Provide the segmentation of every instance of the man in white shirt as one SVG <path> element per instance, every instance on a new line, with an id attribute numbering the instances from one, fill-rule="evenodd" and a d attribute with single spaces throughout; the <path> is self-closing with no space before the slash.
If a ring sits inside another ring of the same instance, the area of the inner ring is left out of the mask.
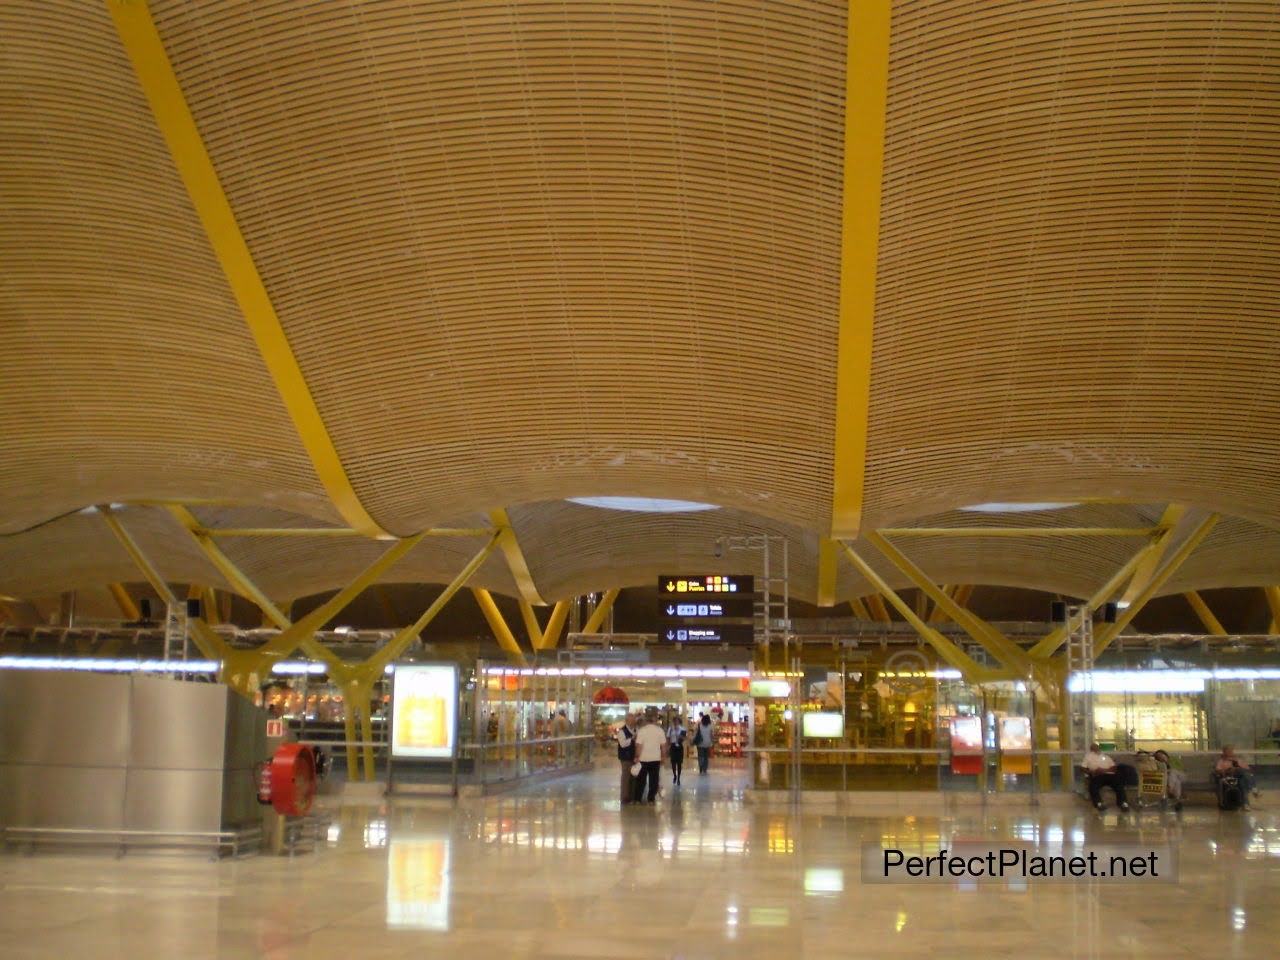
<path id="1" fill-rule="evenodd" d="M 659 785 L 660 770 L 667 753 L 667 736 L 658 722 L 644 722 L 635 735 L 636 759 L 641 765 L 641 770 L 636 778 L 634 802 L 646 801 L 651 804 L 656 802 Z M 646 799 L 645 794 L 646 782 L 648 786 Z"/>
<path id="2" fill-rule="evenodd" d="M 1093 742 L 1085 755 L 1082 764 L 1087 776 L 1090 799 L 1096 809 L 1102 810 L 1104 806 L 1101 796 L 1101 788 L 1109 786 L 1114 790 L 1118 807 L 1122 810 L 1129 810 L 1123 780 L 1115 762 L 1111 757 L 1102 753 L 1099 744 Z"/>

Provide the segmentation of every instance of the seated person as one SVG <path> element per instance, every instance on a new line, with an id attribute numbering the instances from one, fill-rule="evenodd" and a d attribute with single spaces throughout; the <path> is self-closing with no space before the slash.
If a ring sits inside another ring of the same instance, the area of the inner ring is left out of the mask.
<path id="1" fill-rule="evenodd" d="M 1253 772 L 1247 763 L 1236 756 L 1233 746 L 1229 745 L 1224 745 L 1222 753 L 1215 764 L 1214 771 L 1215 779 L 1219 780 L 1225 776 L 1233 775 L 1239 779 L 1242 802 L 1242 809 L 1249 810 L 1249 796 L 1258 794 Z"/>
<path id="2" fill-rule="evenodd" d="M 1087 776 L 1090 800 L 1096 809 L 1102 810 L 1104 806 L 1101 796 L 1102 787 L 1110 787 L 1114 790 L 1119 809 L 1128 811 L 1129 807 L 1125 790 L 1125 777 L 1113 759 L 1102 753 L 1098 743 L 1091 743 L 1082 763 Z"/>
<path id="3" fill-rule="evenodd" d="M 1185 780 L 1185 772 L 1180 761 L 1173 758 L 1162 748 L 1154 752 L 1153 757 L 1160 764 L 1166 775 L 1166 793 L 1169 799 L 1174 801 L 1175 809 L 1181 810 L 1182 806 L 1182 797 Z"/>

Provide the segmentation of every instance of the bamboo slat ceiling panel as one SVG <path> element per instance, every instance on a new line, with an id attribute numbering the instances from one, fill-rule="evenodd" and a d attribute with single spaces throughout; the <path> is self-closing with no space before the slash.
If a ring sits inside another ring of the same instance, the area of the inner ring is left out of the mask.
<path id="1" fill-rule="evenodd" d="M 78 588 L 142 580 L 142 575 L 98 514 L 76 513 L 17 536 L 0 537 L 0 594 L 39 598 Z M 343 587 L 391 545 L 358 537 L 229 537 L 217 541 L 229 558 L 275 601 L 286 601 Z M 218 572 L 167 510 L 132 506 L 117 514 L 122 524 L 170 584 L 198 584 L 230 589 Z M 484 545 L 484 537 L 426 537 L 381 578 L 386 583 L 448 583 Z M 201 522 L 211 527 L 314 527 L 316 523 L 298 515 L 260 508 L 203 508 L 192 509 Z M 514 596 L 518 593 L 499 549 L 477 572 L 470 584 Z M 482 527 L 486 525 L 479 517 L 464 517 L 461 526 Z"/>
<path id="2" fill-rule="evenodd" d="M 402 534 L 469 510 L 566 496 L 644 493 L 734 505 L 817 529 L 829 522 L 831 421 L 838 273 L 845 2 L 447 2 L 196 4 L 166 0 L 153 4 L 158 27 L 246 238 L 356 490 L 378 521 Z"/>
<path id="3" fill-rule="evenodd" d="M 981 502 L 1111 495 L 1185 501 L 1270 523 L 1280 523 L 1280 235 L 1280 5 L 1226 0 L 1130 3 L 1108 0 L 913 0 L 894 7 L 865 522 L 880 526 L 928 511 Z"/>
<path id="4" fill-rule="evenodd" d="M 199 225 L 103 3 L 9 2 L 0 7 L 0 345 L 6 372 L 0 390 L 0 532 L 18 529 L 97 501 L 166 496 L 231 498 L 275 503 L 323 517 L 333 512 L 297 439 Z"/>

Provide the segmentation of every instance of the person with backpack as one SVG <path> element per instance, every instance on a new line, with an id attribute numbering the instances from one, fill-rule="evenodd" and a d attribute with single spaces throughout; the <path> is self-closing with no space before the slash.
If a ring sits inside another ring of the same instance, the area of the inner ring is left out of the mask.
<path id="1" fill-rule="evenodd" d="M 636 757 L 635 737 L 636 733 L 636 719 L 634 713 L 627 713 L 623 724 L 614 735 L 617 743 L 617 756 L 621 766 L 621 804 L 631 804 L 633 791 L 633 777 L 631 769 Z"/>
<path id="2" fill-rule="evenodd" d="M 694 737 L 693 743 L 697 750 L 699 774 L 704 775 L 708 773 L 709 765 L 709 760 L 713 739 L 712 721 L 709 715 L 702 713 Z"/>

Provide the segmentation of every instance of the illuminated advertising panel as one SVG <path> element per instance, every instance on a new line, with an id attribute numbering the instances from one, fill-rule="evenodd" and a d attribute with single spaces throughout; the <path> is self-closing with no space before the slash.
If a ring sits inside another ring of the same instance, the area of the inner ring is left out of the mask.
<path id="1" fill-rule="evenodd" d="M 790 697 L 791 691 L 790 683 L 784 680 L 758 679 L 754 678 L 750 680 L 749 689 L 750 696 L 754 698 L 773 698 L 777 699 Z"/>
<path id="2" fill-rule="evenodd" d="M 844 718 L 840 713 L 830 712 L 807 712 L 803 714 L 802 727 L 802 735 L 806 738 L 842 738 L 844 733 Z"/>
<path id="3" fill-rule="evenodd" d="M 457 665 L 415 665 L 397 665 L 394 673 L 392 714 L 393 720 L 392 753 L 394 757 L 444 759 L 452 758 L 456 749 Z"/>
<path id="4" fill-rule="evenodd" d="M 1030 751 L 1032 744 L 1031 724 L 1029 718 L 1013 716 L 1001 718 L 999 730 L 1000 748 L 1004 751 Z"/>

